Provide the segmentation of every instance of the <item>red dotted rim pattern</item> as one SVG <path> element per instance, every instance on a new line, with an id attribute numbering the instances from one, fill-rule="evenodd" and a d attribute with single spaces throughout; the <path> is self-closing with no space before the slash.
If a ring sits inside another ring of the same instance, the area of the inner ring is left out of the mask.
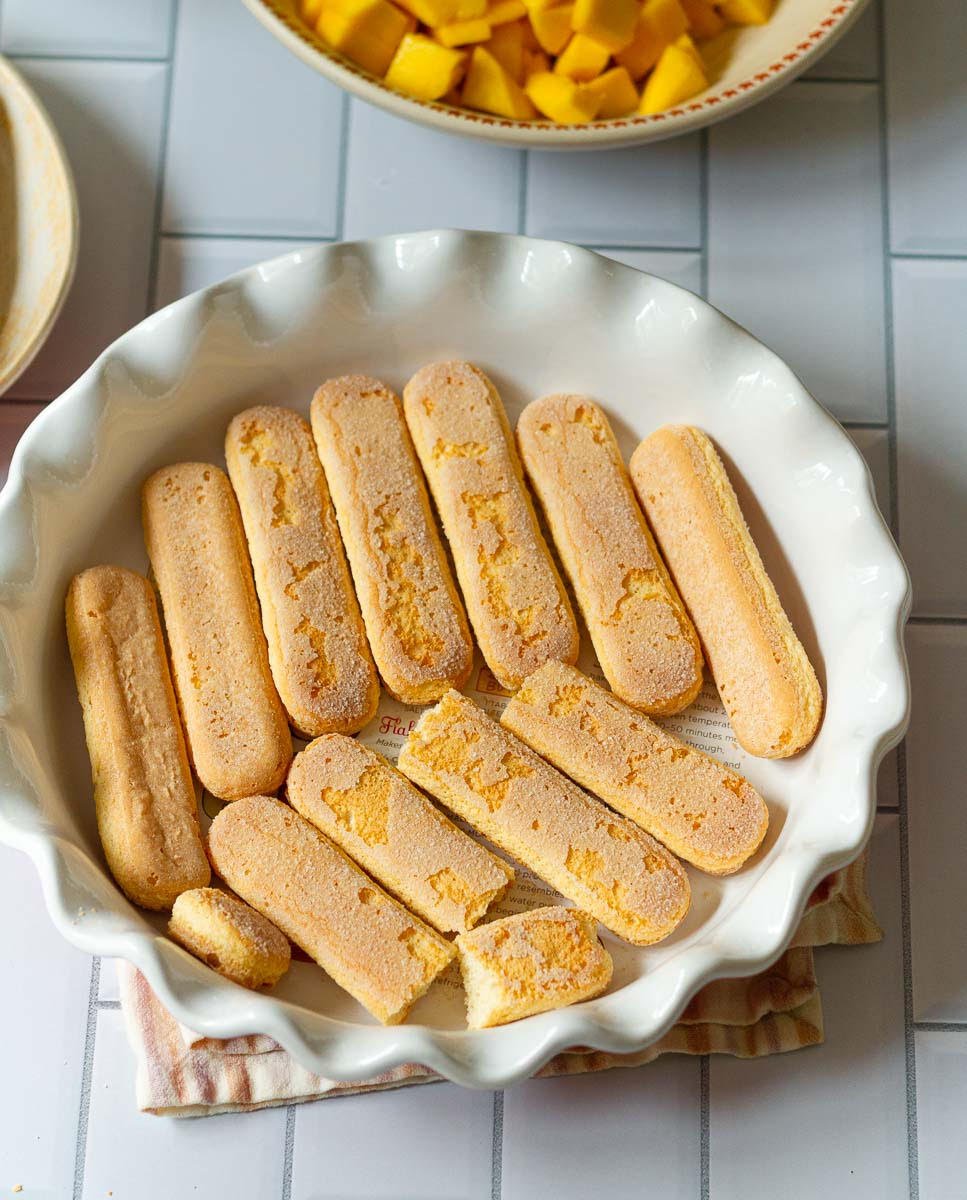
<path id="1" fill-rule="evenodd" d="M 652 115 L 638 115 L 584 124 L 560 124 L 547 121 L 514 120 L 431 101 L 420 100 L 390 88 L 381 78 L 366 71 L 331 48 L 302 21 L 283 0 L 258 0 L 259 5 L 307 47 L 334 62 L 343 70 L 396 98 L 469 124 L 518 130 L 597 131 L 613 131 L 657 125 L 668 120 L 713 110 L 726 101 L 735 99 L 789 71 L 826 38 L 865 0 L 841 0 L 831 8 L 828 15 L 791 50 L 769 66 L 744 80 L 698 100 Z"/>

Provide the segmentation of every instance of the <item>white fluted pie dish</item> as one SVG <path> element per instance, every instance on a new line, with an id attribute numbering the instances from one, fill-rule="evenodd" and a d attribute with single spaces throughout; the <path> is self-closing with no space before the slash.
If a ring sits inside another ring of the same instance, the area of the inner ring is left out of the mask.
<path id="1" fill-rule="evenodd" d="M 570 245 L 501 235 L 443 232 L 407 235 L 300 251 L 251 269 L 169 306 L 128 332 L 32 424 L 18 446 L 0 502 L 0 839 L 28 853 L 38 867 L 50 916 L 67 939 L 88 952 L 128 959 L 142 970 L 166 1006 L 186 1025 L 212 1038 L 259 1032 L 273 1036 L 309 1068 L 336 1080 L 366 1078 L 404 1062 L 420 1062 L 463 1084 L 493 1088 L 523 1078 L 561 1050 L 578 1045 L 616 1052 L 638 1050 L 663 1034 L 698 988 L 712 979 L 762 970 L 782 952 L 818 879 L 856 856 L 872 827 L 877 766 L 906 726 L 908 687 L 901 634 L 909 603 L 908 575 L 876 506 L 868 469 L 844 432 L 773 353 L 700 299 L 675 286 Z M 108 561 L 145 571 L 138 490 L 147 474 L 165 464 L 183 459 L 221 461 L 225 426 L 236 412 L 259 401 L 307 409 L 315 385 L 328 376 L 361 370 L 400 388 L 420 365 L 445 357 L 469 358 L 495 379 L 513 422 L 527 400 L 552 391 L 584 391 L 606 406 L 626 456 L 644 434 L 669 421 L 699 424 L 721 447 L 765 561 L 822 681 L 828 704 L 820 734 L 806 753 L 785 762 L 731 756 L 770 804 L 771 825 L 764 847 L 738 875 L 716 879 L 691 870 L 693 909 L 668 941 L 643 950 L 608 940 L 617 964 L 611 989 L 595 1001 L 473 1034 L 463 1029 L 458 998 L 420 1001 L 405 1025 L 383 1029 L 311 963 L 297 963 L 272 995 L 256 995 L 226 981 L 165 938 L 163 920 L 129 905 L 108 874 L 96 836 L 88 762 L 63 625 L 63 599 L 70 577 L 85 566 Z"/>

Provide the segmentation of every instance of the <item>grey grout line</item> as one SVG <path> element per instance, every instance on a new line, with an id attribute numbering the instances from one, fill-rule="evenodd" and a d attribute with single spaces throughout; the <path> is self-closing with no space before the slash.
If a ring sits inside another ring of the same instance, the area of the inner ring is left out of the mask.
<path id="1" fill-rule="evenodd" d="M 267 234 L 262 231 L 255 233 L 241 232 L 237 233 L 167 230 L 161 229 L 159 233 L 160 240 L 178 240 L 251 241 L 266 241 L 292 243 L 293 245 L 330 244 L 337 239 L 331 237 L 314 234 Z"/>
<path id="2" fill-rule="evenodd" d="M 967 1022 L 945 1021 L 914 1021 L 913 1025 L 915 1032 L 935 1032 L 967 1034 Z"/>
<path id="3" fill-rule="evenodd" d="M 891 250 L 890 255 L 892 259 L 902 261 L 937 261 L 944 262 L 948 261 L 960 263 L 967 262 L 967 251 L 960 253 L 952 252 L 912 251 L 900 252 Z"/>
<path id="4" fill-rule="evenodd" d="M 150 314 L 155 308 L 161 244 L 161 231 L 168 153 L 172 97 L 175 65 L 174 61 L 180 0 L 172 0 L 169 19 L 168 36 L 169 58 L 163 106 L 161 138 L 159 154 L 152 228 L 153 232 L 148 273 L 145 312 Z"/>
<path id="5" fill-rule="evenodd" d="M 889 421 L 859 421 L 845 420 L 841 422 L 844 428 L 854 430 L 889 431 L 890 425 Z"/>
<path id="6" fill-rule="evenodd" d="M 517 223 L 517 234 L 526 234 L 530 155 L 528 149 L 522 149 L 519 155 L 519 177 Z"/>
<path id="7" fill-rule="evenodd" d="M 348 183 L 348 165 L 351 118 L 351 98 L 347 91 L 343 96 L 340 120 L 340 140 L 337 164 L 337 204 L 335 234 L 335 240 L 340 241 L 344 239 Z"/>
<path id="8" fill-rule="evenodd" d="M 701 255 L 700 276 L 700 294 L 704 299 L 708 300 L 709 280 L 709 239 L 708 235 L 709 221 L 709 136 L 707 128 L 703 128 L 700 133 L 699 182 L 700 216 L 700 251 Z"/>
<path id="9" fill-rule="evenodd" d="M 501 1200 L 502 1194 L 503 1125 L 504 1105 L 504 1091 L 494 1091 L 493 1096 L 492 1157 L 491 1164 L 491 1200 Z"/>
<path id="10" fill-rule="evenodd" d="M 90 1100 L 98 1011 L 97 1001 L 100 978 L 100 957 L 92 957 L 81 1083 L 75 1150 L 74 1175 L 72 1193 L 73 1200 L 81 1200 L 83 1188 L 90 1109 Z"/>
<path id="11" fill-rule="evenodd" d="M 855 76 L 851 77 L 821 76 L 799 76 L 794 82 L 812 84 L 830 84 L 863 85 L 877 84 L 880 80 L 876 77 L 869 77 Z"/>
<path id="12" fill-rule="evenodd" d="M 110 999 L 98 999 L 96 1002 L 96 1007 L 100 1010 L 119 1010 L 121 1006 L 120 1000 Z"/>
<path id="13" fill-rule="evenodd" d="M 700 1200 L 709 1200 L 710 1192 L 710 1057 L 706 1054 L 700 1057 L 700 1134 L 699 1157 L 700 1164 L 699 1191 Z"/>
<path id="14" fill-rule="evenodd" d="M 658 254 L 678 254 L 685 253 L 692 254 L 701 253 L 701 245 L 684 246 L 680 245 L 675 246 L 640 244 L 619 244 L 581 243 L 588 249 L 605 254 L 612 251 L 627 252 L 644 252 Z"/>
<path id="15" fill-rule="evenodd" d="M 967 616 L 954 615 L 911 614 L 908 619 L 908 624 L 919 625 L 933 625 L 961 627 L 967 625 Z"/>
<path id="16" fill-rule="evenodd" d="M 879 86 L 878 94 L 884 303 L 884 330 L 886 361 L 886 400 L 889 429 L 888 441 L 890 480 L 891 525 L 895 538 L 900 542 L 899 492 L 892 281 L 890 203 L 887 48 L 885 5 L 881 3 L 877 9 Z M 918 1124 L 915 1038 L 913 1024 L 913 993 L 908 813 L 907 799 L 906 742 L 897 748 L 898 819 L 900 870 L 907 1129 L 908 1185 L 910 1200 L 919 1200 Z"/>
<path id="17" fill-rule="evenodd" d="M 286 1116 L 284 1140 L 281 1200 L 291 1200 L 292 1180 L 292 1173 L 294 1154 L 296 1119 L 296 1105 L 288 1105 L 286 1111 Z"/>
<path id="18" fill-rule="evenodd" d="M 161 64 L 168 61 L 167 56 L 149 55 L 97 54 L 81 54 L 46 52 L 19 52 L 15 50 L 5 52 L 13 61 L 39 61 L 95 63 L 104 62 L 108 63 Z"/>
<path id="19" fill-rule="evenodd" d="M 899 820 L 902 948 L 903 970 L 908 1160 L 910 1200 L 919 1200 L 918 1124 L 915 1033 L 913 1013 L 912 949 L 910 892 L 909 835 L 907 797 L 906 744 L 901 743 L 897 751 L 899 802 L 898 814 Z"/>

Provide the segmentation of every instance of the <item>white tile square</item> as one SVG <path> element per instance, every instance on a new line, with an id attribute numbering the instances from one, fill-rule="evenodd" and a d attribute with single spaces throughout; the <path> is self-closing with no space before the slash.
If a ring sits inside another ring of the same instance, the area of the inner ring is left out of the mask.
<path id="1" fill-rule="evenodd" d="M 181 0 L 176 29 L 162 224 L 166 232 L 226 233 L 256 236 L 288 235 L 330 237 L 336 235 L 343 92 L 302 63 L 263 28 L 238 0 Z"/>
<path id="2" fill-rule="evenodd" d="M 201 1120 L 174 1120 L 143 1114 L 136 1107 L 134 1058 L 127 1041 L 120 1010 L 102 1010 L 98 1012 L 82 1197 L 86 1200 L 102 1200 L 110 1191 L 117 1200 L 166 1200 L 194 1196 L 243 1200 L 264 1200 L 281 1194 L 284 1153 L 285 1108 L 278 1108 Z"/>
<path id="3" fill-rule="evenodd" d="M 904 261 L 893 263 L 894 341 L 898 452 L 899 541 L 913 578 L 914 612 L 924 615 L 967 616 L 967 555 L 959 552 L 967 523 L 967 407 L 964 402 L 964 381 L 967 376 L 967 262 Z"/>
<path id="4" fill-rule="evenodd" d="M 841 419 L 873 422 L 886 420 L 886 399 L 880 155 L 877 87 L 872 85 L 793 84 L 768 102 L 709 130 L 709 213 L 708 246 L 709 300 L 783 356 L 814 394 Z"/>
<path id="5" fill-rule="evenodd" d="M 528 153 L 526 201 L 526 233 L 533 235 L 574 241 L 597 247 L 606 246 L 696 248 L 701 245 L 700 142 L 696 134 L 645 147 L 583 154 L 544 151 Z"/>
<path id="6" fill-rule="evenodd" d="M 43 409 L 44 405 L 6 402 L 0 404 L 0 487 L 6 481 L 11 457 L 18 441 L 29 424 Z"/>
<path id="7" fill-rule="evenodd" d="M 54 928 L 45 909 L 36 870 L 26 856 L 0 845 L 0 908 L 8 918 L 0 922 L 0 960 L 5 964 L 6 980 L 0 996 L 0 1016 L 5 1032 L 0 1094 L 0 1192 L 7 1196 L 14 1185 L 21 1184 L 24 1197 L 70 1197 L 72 1190 L 92 959 L 71 947 Z"/>
<path id="8" fill-rule="evenodd" d="M 146 314 L 167 67 L 153 63 L 33 60 L 18 63 L 50 112 L 68 151 L 78 190 L 81 235 L 77 271 L 69 297 L 51 335 L 35 361 L 15 387 L 17 397 L 45 399 L 55 396 L 78 377 L 109 343 Z"/>
<path id="9" fill-rule="evenodd" d="M 886 934 L 883 942 L 872 946 L 827 948 L 815 951 L 825 1022 L 825 1045 L 749 1062 L 713 1055 L 710 1070 L 710 1200 L 773 1200 L 780 1194 L 788 1200 L 812 1200 L 825 1196 L 908 1200 L 904 1014 L 900 904 L 898 817 L 884 814 L 876 818 L 870 853 L 869 884 L 875 913 Z"/>
<path id="10" fill-rule="evenodd" d="M 805 74 L 805 78 L 845 80 L 874 80 L 878 77 L 879 65 L 879 36 L 880 0 L 873 0 L 861 15 L 854 26 Z"/>
<path id="11" fill-rule="evenodd" d="M 967 627 L 911 625 L 906 632 L 912 687 L 911 725 L 906 744 L 906 777 L 908 802 L 914 1014 L 915 1020 L 967 1022 L 967 957 L 965 953 L 962 920 L 967 907 L 967 873 L 964 869 L 964 849 L 967 844 L 967 812 L 962 761 L 964 715 L 967 710 Z"/>
<path id="12" fill-rule="evenodd" d="M 962 1032 L 917 1031 L 915 1037 L 917 1089 L 919 1194 L 922 1200 L 963 1200 L 965 1193 L 965 1176 L 963 1154 L 964 1115 L 967 1111 L 967 1029 Z"/>
<path id="13" fill-rule="evenodd" d="M 517 232 L 523 155 L 513 150 L 430 130 L 396 117 L 355 99 L 351 104 L 345 211 L 345 236 L 353 238 L 433 228 L 483 229 L 498 232 Z"/>
<path id="14" fill-rule="evenodd" d="M 192 292 L 217 282 L 242 269 L 300 249 L 301 245 L 298 241 L 236 238 L 182 238 L 165 235 L 160 242 L 154 306 L 160 308 Z"/>
<path id="15" fill-rule="evenodd" d="M 168 52 L 172 0 L 99 0 L 95 3 L 80 3 L 76 0 L 3 0 L 0 9 L 0 47 L 8 54 L 78 55 L 141 58 L 164 58 Z"/>
<path id="16" fill-rule="evenodd" d="M 967 6 L 957 0 L 886 0 L 886 85 L 890 180 L 891 241 L 895 252 L 967 253 L 967 124 L 964 107 L 964 48 L 967 43 Z"/>
<path id="17" fill-rule="evenodd" d="M 517 1086 L 505 1092 L 501 1200 L 534 1200 L 539 1197 L 552 1197 L 556 1200 L 586 1200 L 590 1197 L 660 1197 L 664 1200 L 690 1200 L 699 1194 L 700 1142 L 700 1067 L 698 1059 L 667 1055 L 641 1068 L 612 1070 L 596 1074 L 535 1080 Z"/>
<path id="18" fill-rule="evenodd" d="M 889 435 L 888 429 L 854 428 L 846 430 L 869 465 L 873 479 L 877 504 L 888 525 L 892 526 L 891 481 Z"/>
<path id="19" fill-rule="evenodd" d="M 491 1200 L 493 1093 L 459 1088 L 449 1083 L 414 1086 L 387 1092 L 325 1100 L 297 1110 L 290 1200 Z"/>
<path id="20" fill-rule="evenodd" d="M 648 250 L 630 250 L 608 249 L 602 252 L 608 257 L 637 269 L 667 280 L 697 294 L 702 292 L 702 258 L 700 252 Z"/>

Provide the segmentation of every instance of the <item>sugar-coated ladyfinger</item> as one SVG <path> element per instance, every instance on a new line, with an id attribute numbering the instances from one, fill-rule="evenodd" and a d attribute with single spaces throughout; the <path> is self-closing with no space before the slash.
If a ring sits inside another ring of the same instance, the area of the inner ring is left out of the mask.
<path id="1" fill-rule="evenodd" d="M 83 571 L 72 580 L 66 599 L 67 632 L 93 773 L 95 810 L 100 838 L 111 873 L 130 900 L 147 909 L 168 910 L 181 892 L 209 883 L 210 872 L 199 830 L 197 804 L 153 591 L 145 578 L 122 567 L 99 566 Z"/>
<path id="2" fill-rule="evenodd" d="M 308 423 L 296 411 L 261 405 L 238 414 L 228 426 L 225 449 L 229 474 L 238 500 L 252 561 L 273 678 L 294 729 L 305 736 L 357 731 L 374 716 L 379 696 L 378 683 L 325 479 Z"/>
<path id="3" fill-rule="evenodd" d="M 457 938 L 460 967 L 467 999 L 468 1026 L 472 1029 L 491 1027 L 589 999 L 604 991 L 611 979 L 613 967 L 611 956 L 598 940 L 595 919 L 578 909 L 552 906 L 515 914 L 479 927 Z"/>
<path id="4" fill-rule="evenodd" d="M 287 780 L 287 794 L 290 804 L 411 909 L 441 932 L 463 932 L 475 926 L 492 903 L 503 895 L 515 877 L 512 868 L 457 827 L 383 757 L 351 738 L 333 733 L 316 740 L 295 758 Z"/>
<path id="5" fill-rule="evenodd" d="M 648 834 L 583 791 L 462 695 L 451 691 L 435 706 L 423 714 L 402 748 L 398 766 L 411 779 L 615 933 L 633 943 L 646 946 L 667 936 L 687 913 L 690 899 L 689 881 L 680 863 Z"/>
<path id="6" fill-rule="evenodd" d="M 631 459 L 631 474 L 638 495 L 668 565 L 697 628 L 709 666 L 739 743 L 751 754 L 763 757 L 785 757 L 797 753 L 813 740 L 822 715 L 822 693 L 813 668 L 785 612 L 748 529 L 722 461 L 707 434 L 691 426 L 666 426 L 642 441 Z"/>
<path id="7" fill-rule="evenodd" d="M 273 987 L 289 968 L 291 956 L 289 941 L 275 925 L 240 899 L 219 889 L 205 887 L 182 893 L 175 902 L 168 926 L 169 935 L 193 955 L 230 980 L 253 990 Z"/>
<path id="8" fill-rule="evenodd" d="M 501 723 L 575 781 L 635 822 L 680 857 L 711 874 L 728 874 L 738 869 L 759 847 L 768 827 L 768 810 L 760 795 L 744 778 L 696 748 L 687 745 L 626 704 L 573 667 L 550 662 L 529 677 L 501 714 Z"/>
<path id="9" fill-rule="evenodd" d="M 279 787 L 291 760 L 292 744 L 284 712 L 272 680 L 237 503 L 225 473 L 209 463 L 181 463 L 159 470 L 146 481 L 141 497 L 145 540 L 161 597 L 177 693 L 192 761 L 200 781 L 213 795 L 228 800 Z"/>
<path id="10" fill-rule="evenodd" d="M 645 523 L 607 417 L 598 405 L 581 395 L 551 395 L 528 404 L 518 422 L 517 441 L 526 472 L 540 501 L 555 544 L 585 620 L 600 665 L 614 692 L 632 706 L 655 715 L 676 713 L 694 701 L 702 685 L 703 663 L 698 637 Z"/>
<path id="11" fill-rule="evenodd" d="M 285 803 L 258 795 L 225 807 L 214 819 L 209 834 L 209 853 L 215 870 L 246 902 L 263 914 L 317 962 L 344 989 L 383 1024 L 398 1024 L 456 954 L 453 946 L 385 892 L 324 835 Z"/>
<path id="12" fill-rule="evenodd" d="M 427 493 L 398 398 L 383 383 L 365 376 L 350 376 L 328 381 L 316 392 L 311 409 L 312 427 L 341 530 L 372 651 L 384 683 L 393 696 L 407 704 L 432 704 L 450 687 L 461 688 L 472 668 L 473 647 L 467 622 L 434 521 Z"/>
<path id="13" fill-rule="evenodd" d="M 484 659 L 502 686 L 514 689 L 524 677 L 550 658 L 574 662 L 578 651 L 578 631 L 564 587 L 539 528 L 501 400 L 489 379 L 477 368 L 463 361 L 428 365 L 411 378 L 404 391 L 405 416 L 447 536 L 470 619 Z"/>

